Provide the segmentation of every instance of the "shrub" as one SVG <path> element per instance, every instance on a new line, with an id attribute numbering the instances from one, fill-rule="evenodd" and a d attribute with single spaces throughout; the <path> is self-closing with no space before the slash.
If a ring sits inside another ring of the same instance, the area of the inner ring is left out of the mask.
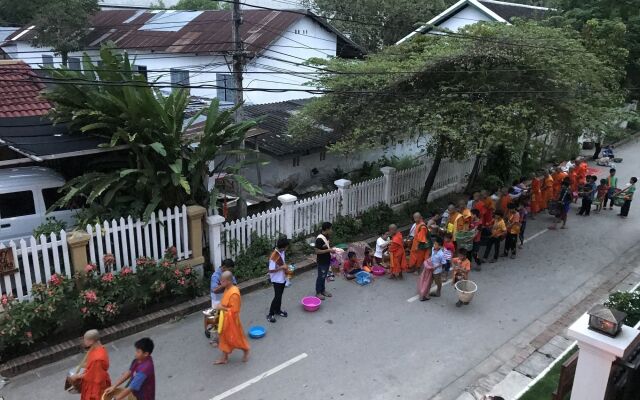
<path id="1" fill-rule="evenodd" d="M 37 238 L 41 235 L 49 236 L 52 232 L 59 236 L 61 230 L 66 229 L 66 222 L 57 220 L 55 217 L 47 217 L 45 222 L 36 227 L 33 232 L 33 236 Z"/>
<path id="2" fill-rule="evenodd" d="M 621 291 L 610 294 L 608 300 L 603 304 L 607 307 L 621 311 L 627 314 L 626 324 L 632 326 L 633 326 L 640 321 L 640 291 L 637 290 L 632 292 Z"/>
<path id="3" fill-rule="evenodd" d="M 273 238 L 262 236 L 252 233 L 250 245 L 242 250 L 235 258 L 235 264 L 234 275 L 238 281 L 246 280 L 266 275 L 268 267 L 268 258 L 271 252 L 275 247 Z"/>
<path id="4" fill-rule="evenodd" d="M 350 216 L 338 216 L 333 223 L 332 229 L 333 233 L 333 238 L 332 243 L 337 244 L 346 242 L 350 241 L 361 233 L 362 223 L 361 221 Z"/>
<path id="5" fill-rule="evenodd" d="M 362 227 L 362 233 L 376 234 L 385 229 L 389 224 L 398 222 L 398 217 L 388 205 L 382 203 L 377 206 L 372 208 L 361 214 L 360 218 Z"/>

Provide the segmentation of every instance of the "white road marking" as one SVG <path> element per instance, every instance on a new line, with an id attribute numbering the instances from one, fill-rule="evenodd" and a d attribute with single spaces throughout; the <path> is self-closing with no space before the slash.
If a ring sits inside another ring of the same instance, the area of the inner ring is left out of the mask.
<path id="1" fill-rule="evenodd" d="M 420 296 L 419 295 L 415 295 L 407 300 L 408 303 L 414 302 L 420 298 Z M 451 278 L 444 283 L 443 284 L 442 286 L 450 285 L 452 281 Z"/>
<path id="2" fill-rule="evenodd" d="M 530 237 L 524 240 L 524 244 L 532 240 L 549 231 L 549 229 L 544 229 Z M 417 301 L 418 300 L 420 296 L 416 295 L 406 300 L 410 303 Z M 442 285 L 444 286 L 450 284 L 451 284 L 451 280 L 449 280 Z"/>
<path id="3" fill-rule="evenodd" d="M 253 378 L 210 399 L 211 400 L 221 400 L 226 398 L 272 375 L 282 370 L 287 367 L 292 365 L 308 356 L 305 352 L 269 370 Z"/>
<path id="4" fill-rule="evenodd" d="M 526 243 L 545 233 L 549 231 L 549 229 L 544 229 L 539 232 L 524 240 L 524 243 Z"/>

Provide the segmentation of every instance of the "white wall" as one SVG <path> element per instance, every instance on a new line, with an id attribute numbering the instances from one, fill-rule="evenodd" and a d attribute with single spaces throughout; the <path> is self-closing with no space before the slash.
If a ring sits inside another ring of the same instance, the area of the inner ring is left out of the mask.
<path id="1" fill-rule="evenodd" d="M 309 18 L 303 18 L 294 24 L 261 55 L 247 65 L 243 85 L 246 89 L 287 89 L 310 90 L 304 83 L 309 80 L 309 74 L 291 75 L 288 71 L 301 72 L 313 72 L 318 70 L 305 66 L 297 65 L 312 57 L 328 58 L 336 56 L 337 37 Z M 155 70 L 165 71 L 173 68 L 190 70 L 190 86 L 207 85 L 210 88 L 191 88 L 191 94 L 211 99 L 217 97 L 216 80 L 216 73 L 230 74 L 230 59 L 219 56 L 204 56 L 189 54 L 156 54 L 145 51 L 128 51 L 137 65 L 147 66 L 149 81 L 167 84 L 171 83 L 170 72 L 151 72 Z M 54 56 L 54 63 L 58 66 L 62 59 L 49 51 L 33 47 L 28 42 L 13 41 L 2 48 L 14 58 L 20 58 L 35 68 L 42 66 L 42 55 L 46 54 Z M 309 93 L 302 91 L 285 92 L 279 93 L 260 91 L 247 91 L 244 96 L 246 104 L 262 104 L 311 97 Z M 97 50 L 87 52 L 97 61 Z M 82 52 L 73 52 L 69 57 L 81 57 Z M 287 72 L 284 74 L 274 72 Z"/>
<path id="2" fill-rule="evenodd" d="M 467 25 L 473 24 L 482 21 L 494 21 L 494 19 L 490 17 L 486 14 L 477 8 L 471 5 L 469 5 L 462 10 L 456 13 L 448 19 L 442 23 L 438 24 L 440 28 L 449 30 L 455 32 Z"/>
<path id="3" fill-rule="evenodd" d="M 263 158 L 268 160 L 269 164 L 261 167 L 261 184 L 279 188 L 283 182 L 293 182 L 300 184 L 312 179 L 319 182 L 321 177 L 332 174 L 335 168 L 339 168 L 346 172 L 350 172 L 359 169 L 364 161 L 370 162 L 379 160 L 383 156 L 390 158 L 394 156 L 400 157 L 407 156 L 419 157 L 424 154 L 424 148 L 428 138 L 421 137 L 419 138 L 405 139 L 400 143 L 377 149 L 369 149 L 362 151 L 355 150 L 352 154 L 346 155 L 327 152 L 325 160 L 320 161 L 320 152 L 316 151 L 306 155 L 299 155 L 300 161 L 299 166 L 293 167 L 293 155 L 283 159 L 278 159 L 262 154 Z M 258 183 L 255 165 L 243 172 L 253 183 Z M 315 167 L 319 172 L 316 176 L 310 173 Z"/>

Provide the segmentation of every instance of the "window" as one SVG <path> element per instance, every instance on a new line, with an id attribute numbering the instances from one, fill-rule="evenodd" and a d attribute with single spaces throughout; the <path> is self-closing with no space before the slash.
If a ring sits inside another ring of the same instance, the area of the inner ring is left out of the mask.
<path id="1" fill-rule="evenodd" d="M 149 79 L 148 78 L 147 66 L 139 65 L 134 65 L 134 69 L 136 72 L 144 77 L 145 81 Z M 188 72 L 187 74 L 187 81 L 188 79 Z"/>
<path id="2" fill-rule="evenodd" d="M 8 193 L 0 194 L 0 218 L 8 218 L 17 217 L 35 214 L 35 204 L 33 195 L 31 191 L 24 191 L 20 192 Z"/>
<path id="3" fill-rule="evenodd" d="M 65 194 L 57 192 L 59 188 L 55 188 L 47 188 L 42 190 L 42 194 L 46 210 L 48 210 Z M 79 203 L 80 199 L 74 197 L 71 202 L 69 207 L 64 207 L 56 208 L 55 211 L 63 210 L 67 210 L 81 207 L 81 203 Z"/>
<path id="4" fill-rule="evenodd" d="M 74 57 L 69 57 L 67 61 L 68 70 L 69 69 L 75 71 L 81 71 L 81 63 L 80 58 Z"/>
<path id="5" fill-rule="evenodd" d="M 235 80 L 231 74 L 216 74 L 217 97 L 220 101 L 231 102 L 235 101 L 234 91 L 235 87 Z"/>
<path id="6" fill-rule="evenodd" d="M 54 67 L 54 61 L 53 56 L 49 55 L 42 55 L 42 65 L 48 67 Z"/>
<path id="7" fill-rule="evenodd" d="M 171 79 L 171 83 L 174 88 L 185 86 L 190 86 L 189 75 L 189 71 L 172 68 L 170 70 Z"/>
<path id="8" fill-rule="evenodd" d="M 320 154 L 320 161 L 322 161 L 326 160 L 326 151 L 321 151 Z"/>
<path id="9" fill-rule="evenodd" d="M 301 157 L 297 156 L 293 158 L 293 167 L 298 167 L 300 164 L 300 158 Z"/>

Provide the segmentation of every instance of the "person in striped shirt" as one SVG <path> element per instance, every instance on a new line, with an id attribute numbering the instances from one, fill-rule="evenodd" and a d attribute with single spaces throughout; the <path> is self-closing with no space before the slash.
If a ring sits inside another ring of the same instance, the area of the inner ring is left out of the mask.
<path id="1" fill-rule="evenodd" d="M 449 272 L 451 269 L 451 260 L 455 251 L 455 246 L 453 240 L 453 233 L 446 233 L 444 236 L 443 248 L 443 252 L 445 263 L 443 266 L 444 272 L 444 277 L 443 282 L 447 282 Z"/>

